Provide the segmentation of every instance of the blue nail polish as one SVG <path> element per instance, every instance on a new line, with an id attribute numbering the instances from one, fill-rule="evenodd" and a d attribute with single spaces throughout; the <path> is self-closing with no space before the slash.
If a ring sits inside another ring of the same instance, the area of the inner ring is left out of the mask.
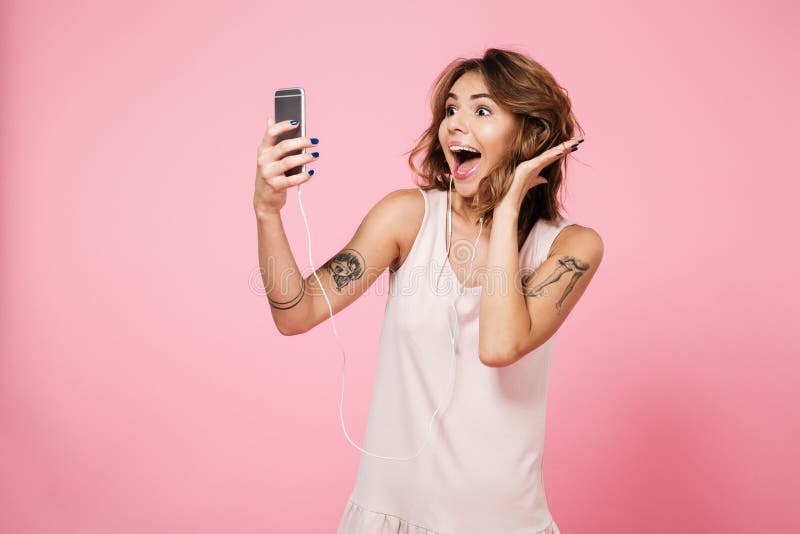
<path id="1" fill-rule="evenodd" d="M 317 152 L 313 152 L 311 155 L 316 158 L 317 157 L 319 156 L 319 153 Z"/>
<path id="2" fill-rule="evenodd" d="M 294 125 L 298 124 L 298 121 L 296 120 L 292 120 L 291 119 L 290 124 Z"/>
<path id="3" fill-rule="evenodd" d="M 309 170 L 308 174 L 311 175 L 313 175 L 315 171 L 312 169 L 313 170 Z"/>
<path id="4" fill-rule="evenodd" d="M 316 138 L 311 138 L 310 140 L 312 144 L 318 144 L 319 140 Z"/>

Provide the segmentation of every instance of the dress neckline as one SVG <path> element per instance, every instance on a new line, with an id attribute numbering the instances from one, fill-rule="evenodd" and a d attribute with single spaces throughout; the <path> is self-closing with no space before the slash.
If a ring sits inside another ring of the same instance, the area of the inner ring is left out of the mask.
<path id="1" fill-rule="evenodd" d="M 443 210 L 444 214 L 444 237 L 443 241 L 444 247 L 444 261 L 447 269 L 453 277 L 459 294 L 466 294 L 481 295 L 483 286 L 479 283 L 474 286 L 466 286 L 462 284 L 450 262 L 449 256 L 447 252 L 447 197 L 448 191 L 445 189 L 444 194 Z M 535 229 L 541 219 L 538 219 L 523 242 L 518 252 L 520 253 L 524 250 L 527 243 L 532 237 Z M 470 272 L 470 278 L 474 274 Z"/>

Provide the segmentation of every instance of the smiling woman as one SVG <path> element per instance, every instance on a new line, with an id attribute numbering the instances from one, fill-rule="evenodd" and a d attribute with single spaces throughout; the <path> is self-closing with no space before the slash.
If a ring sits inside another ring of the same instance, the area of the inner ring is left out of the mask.
<path id="1" fill-rule="evenodd" d="M 535 534 L 559 534 L 559 528 L 548 510 L 542 479 L 546 398 L 554 336 L 585 290 L 600 262 L 602 242 L 595 231 L 562 217 L 557 197 L 566 168 L 563 156 L 584 140 L 572 137 L 580 129 L 572 113 L 569 99 L 545 68 L 522 53 L 491 48 L 480 58 L 459 60 L 449 65 L 437 79 L 431 98 L 432 121 L 407 159 L 422 183 L 414 190 L 399 192 L 386 212 L 403 214 L 386 218 L 385 228 L 398 228 L 398 258 L 390 274 L 390 295 L 385 310 L 377 371 L 357 479 L 339 522 L 338 534 L 418 534 L 520 532 Z M 471 269 L 463 279 L 459 272 L 468 263 Z M 474 265 L 480 275 L 476 283 L 471 278 Z M 440 290 L 442 272 L 449 289 Z M 424 155 L 418 169 L 414 164 L 416 155 Z"/>
<path id="2" fill-rule="evenodd" d="M 454 210 L 471 213 L 475 220 L 482 216 L 486 225 L 491 225 L 494 208 L 507 192 L 516 166 L 574 137 L 577 132 L 584 133 L 573 113 L 570 99 L 551 73 L 536 61 L 522 54 L 508 50 L 488 49 L 482 58 L 456 60 L 446 67 L 435 82 L 431 98 L 432 121 L 415 147 L 409 152 L 408 163 L 413 172 L 422 178 L 424 190 L 448 190 L 448 176 L 456 178 L 455 186 L 461 196 L 470 202 L 467 206 L 454 205 Z M 539 217 L 551 220 L 560 216 L 563 209 L 558 197 L 567 168 L 567 157 L 546 167 L 540 174 L 547 179 L 547 187 L 534 187 L 529 190 L 520 208 L 518 227 L 518 242 L 520 246 Z M 479 152 L 480 159 L 462 166 L 466 159 L 464 152 L 453 152 L 453 145 L 471 147 Z M 421 153 L 425 155 L 418 167 L 414 162 Z"/>
<path id="3" fill-rule="evenodd" d="M 455 61 L 438 78 L 431 97 L 432 122 L 409 155 L 409 163 L 421 181 L 416 188 L 391 191 L 370 209 L 348 243 L 308 277 L 301 276 L 279 215 L 286 202 L 288 188 L 309 181 L 312 171 L 290 173 L 291 169 L 318 161 L 319 153 L 296 153 L 319 143 L 316 137 L 279 138 L 297 126 L 297 120 L 270 121 L 258 150 L 254 198 L 262 278 L 275 325 L 284 336 L 301 335 L 352 304 L 388 267 L 389 293 L 384 311 L 374 388 L 362 448 L 349 438 L 343 416 L 345 369 L 342 374 L 339 416 L 345 437 L 362 455 L 355 483 L 339 522 L 337 534 L 474 534 L 524 532 L 531 534 L 559 534 L 559 528 L 549 511 L 542 481 L 545 411 L 553 343 L 557 332 L 587 288 L 600 263 L 604 247 L 598 233 L 561 216 L 557 196 L 565 171 L 566 157 L 584 139 L 571 137 L 579 129 L 566 94 L 544 67 L 520 53 L 491 48 L 480 58 Z M 416 154 L 424 155 L 419 170 L 413 165 Z"/>

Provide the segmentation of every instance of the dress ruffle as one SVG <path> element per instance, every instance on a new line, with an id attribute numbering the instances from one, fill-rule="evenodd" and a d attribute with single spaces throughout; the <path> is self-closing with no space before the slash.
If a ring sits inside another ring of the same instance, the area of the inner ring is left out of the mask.
<path id="1" fill-rule="evenodd" d="M 373 511 L 363 508 L 350 499 L 347 503 L 339 523 L 336 534 L 441 534 L 436 531 L 428 529 L 422 526 L 413 524 L 397 516 Z M 560 534 L 558 527 L 554 521 L 545 529 L 531 534 Z"/>
<path id="2" fill-rule="evenodd" d="M 435 531 L 413 524 L 394 515 L 376 512 L 364 508 L 349 499 L 337 528 L 337 534 L 440 534 Z"/>

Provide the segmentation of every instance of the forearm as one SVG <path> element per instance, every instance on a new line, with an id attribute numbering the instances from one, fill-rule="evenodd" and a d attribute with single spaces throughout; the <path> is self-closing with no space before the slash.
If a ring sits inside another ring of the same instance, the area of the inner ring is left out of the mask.
<path id="1" fill-rule="evenodd" d="M 479 354 L 482 361 L 489 365 L 498 364 L 513 358 L 521 339 L 525 339 L 530 329 L 530 318 L 528 313 L 524 295 L 521 291 L 521 274 L 519 268 L 519 256 L 517 245 L 518 210 L 503 208 L 494 211 L 486 271 L 487 275 L 481 297 L 479 323 Z"/>
<path id="2" fill-rule="evenodd" d="M 258 252 L 260 269 L 263 283 L 274 321 L 280 332 L 287 335 L 304 331 L 310 311 L 312 299 L 305 281 L 294 258 L 282 224 L 280 213 L 256 216 L 258 236 Z"/>

